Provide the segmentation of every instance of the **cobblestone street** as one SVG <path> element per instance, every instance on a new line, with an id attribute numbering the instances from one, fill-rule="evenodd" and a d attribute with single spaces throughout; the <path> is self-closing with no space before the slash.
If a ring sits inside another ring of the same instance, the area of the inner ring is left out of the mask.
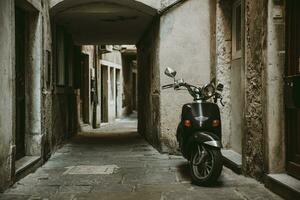
<path id="1" fill-rule="evenodd" d="M 163 155 L 158 152 L 136 133 L 136 121 L 132 119 L 125 120 L 120 120 L 113 125 L 108 125 L 100 129 L 81 133 L 76 137 L 69 141 L 51 157 L 51 159 L 35 172 L 31 174 L 14 184 L 12 188 L 8 189 L 5 193 L 0 195 L 0 199 L 57 199 L 61 200 L 66 199 L 114 199 L 118 200 L 129 199 L 138 199 L 142 200 L 151 199 L 155 200 L 186 199 L 234 199 L 238 200 L 253 199 L 280 199 L 279 197 L 270 192 L 261 184 L 252 179 L 247 178 L 235 174 L 225 167 L 222 176 L 217 186 L 213 187 L 199 187 L 191 184 L 187 162 L 182 157 L 178 156 Z"/>

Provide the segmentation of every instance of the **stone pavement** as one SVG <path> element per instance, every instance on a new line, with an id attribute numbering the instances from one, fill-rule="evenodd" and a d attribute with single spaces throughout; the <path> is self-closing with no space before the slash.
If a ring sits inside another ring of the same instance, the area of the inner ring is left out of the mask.
<path id="1" fill-rule="evenodd" d="M 141 137 L 136 133 L 136 121 L 131 119 L 123 119 L 113 125 L 109 125 L 100 129 L 81 133 L 66 144 L 53 155 L 50 160 L 35 172 L 22 179 L 4 193 L 0 195 L 0 199 L 53 199 L 62 200 L 66 199 L 71 200 L 91 199 L 102 200 L 125 200 L 129 199 L 148 200 L 169 200 L 173 199 L 178 200 L 202 199 L 225 200 L 250 200 L 280 199 L 279 197 L 270 192 L 261 184 L 252 179 L 247 178 L 235 174 L 228 169 L 224 167 L 222 175 L 217 185 L 213 187 L 201 187 L 190 184 L 190 179 L 188 167 L 188 163 L 182 157 L 162 154 L 159 153 L 152 147 Z"/>

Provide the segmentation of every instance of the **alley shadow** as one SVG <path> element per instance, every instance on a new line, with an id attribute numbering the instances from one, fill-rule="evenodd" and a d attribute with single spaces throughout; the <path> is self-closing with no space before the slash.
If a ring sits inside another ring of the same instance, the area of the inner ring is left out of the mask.
<path id="1" fill-rule="evenodd" d="M 118 131 L 107 131 L 105 132 L 100 133 L 90 132 L 83 132 L 79 133 L 70 140 L 72 144 L 85 144 L 104 145 L 131 145 L 135 143 L 139 143 L 144 140 L 136 131 L 130 131 L 126 132 Z"/>
<path id="2" fill-rule="evenodd" d="M 190 172 L 189 163 L 187 162 L 183 163 L 182 163 L 177 166 L 177 172 L 178 172 L 180 176 L 181 177 L 179 178 L 183 180 L 179 180 L 181 181 L 191 181 L 191 177 Z"/>

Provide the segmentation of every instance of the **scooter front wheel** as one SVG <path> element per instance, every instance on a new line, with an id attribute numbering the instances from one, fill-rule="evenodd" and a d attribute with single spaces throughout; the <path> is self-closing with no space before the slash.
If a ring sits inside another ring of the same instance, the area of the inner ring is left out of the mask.
<path id="1" fill-rule="evenodd" d="M 223 158 L 220 149 L 211 148 L 203 145 L 198 144 L 193 150 L 191 155 L 190 166 L 192 181 L 194 184 L 203 186 L 207 186 L 211 185 L 215 183 L 219 177 L 221 173 L 223 165 Z"/>

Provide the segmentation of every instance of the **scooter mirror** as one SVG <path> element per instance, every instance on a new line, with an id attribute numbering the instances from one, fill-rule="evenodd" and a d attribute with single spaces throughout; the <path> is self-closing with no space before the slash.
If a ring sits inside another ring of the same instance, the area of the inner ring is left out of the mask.
<path id="1" fill-rule="evenodd" d="M 166 73 L 164 74 L 172 78 L 176 78 L 175 77 L 177 73 L 176 71 L 171 68 L 167 67 L 164 73 Z"/>
<path id="2" fill-rule="evenodd" d="M 184 83 L 184 78 L 183 80 L 182 78 L 178 80 L 178 83 Z"/>

